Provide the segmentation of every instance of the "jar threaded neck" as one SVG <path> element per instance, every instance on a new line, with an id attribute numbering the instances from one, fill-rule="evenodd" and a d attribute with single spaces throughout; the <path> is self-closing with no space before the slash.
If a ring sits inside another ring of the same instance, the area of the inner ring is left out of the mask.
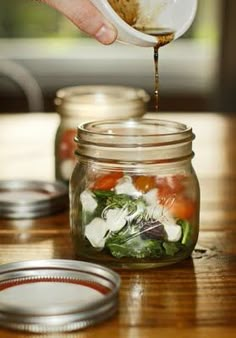
<path id="1" fill-rule="evenodd" d="M 192 149 L 192 142 L 195 137 L 191 128 L 183 124 L 175 122 L 156 119 L 141 119 L 117 120 L 108 120 L 85 123 L 79 126 L 77 130 L 77 135 L 74 141 L 78 144 L 76 152 L 77 156 L 84 156 L 98 160 L 126 161 L 139 162 L 143 161 L 162 162 L 177 161 L 183 159 L 192 158 L 193 154 Z"/>

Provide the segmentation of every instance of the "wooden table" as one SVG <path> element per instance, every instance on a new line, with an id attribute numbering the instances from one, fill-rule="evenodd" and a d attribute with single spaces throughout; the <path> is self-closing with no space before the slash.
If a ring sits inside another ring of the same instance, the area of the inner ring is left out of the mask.
<path id="1" fill-rule="evenodd" d="M 194 165 L 199 177 L 202 192 L 201 205 L 201 228 L 198 245 L 191 258 L 173 266 L 146 271 L 120 271 L 122 282 L 120 293 L 119 313 L 108 321 L 80 332 L 51 335 L 51 337 L 106 338 L 110 337 L 133 338 L 179 337 L 184 338 L 206 337 L 225 338 L 236 337 L 236 144 L 235 140 L 236 130 L 236 117 L 205 113 L 207 114 L 159 114 L 160 118 L 182 121 L 192 126 L 197 137 L 194 143 L 195 156 Z M 0 178 L 54 179 L 53 141 L 59 118 L 54 114 L 2 114 L 0 118 Z M 0 220 L 0 264 L 22 260 L 56 258 L 75 259 L 70 238 L 68 212 L 35 220 L 22 220 L 18 221 Z M 0 329 L 0 337 L 37 337 L 33 335 Z"/>

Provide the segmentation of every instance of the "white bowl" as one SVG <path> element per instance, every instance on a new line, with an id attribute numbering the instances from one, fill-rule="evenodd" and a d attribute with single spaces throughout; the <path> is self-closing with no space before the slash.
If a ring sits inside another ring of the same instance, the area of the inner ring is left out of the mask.
<path id="1" fill-rule="evenodd" d="M 140 11 L 142 17 L 148 18 L 148 24 L 143 28 L 164 28 L 175 32 L 174 39 L 178 38 L 188 30 L 192 23 L 196 14 L 198 0 L 139 0 L 141 10 Z M 145 47 L 154 47 L 157 43 L 157 38 L 139 31 L 128 24 L 115 12 L 107 0 L 90 0 L 100 11 L 116 28 L 118 32 L 118 41 Z"/>

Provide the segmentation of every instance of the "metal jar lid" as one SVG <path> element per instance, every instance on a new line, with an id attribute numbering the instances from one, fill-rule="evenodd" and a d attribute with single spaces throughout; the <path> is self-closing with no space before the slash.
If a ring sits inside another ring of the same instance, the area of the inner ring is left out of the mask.
<path id="1" fill-rule="evenodd" d="M 72 331 L 82 329 L 95 324 L 109 318 L 117 311 L 118 295 L 120 283 L 120 278 L 118 274 L 107 268 L 99 265 L 80 261 L 51 259 L 47 260 L 26 261 L 8 264 L 0 266 L 0 326 L 12 329 L 38 333 L 63 332 Z"/>
<path id="2" fill-rule="evenodd" d="M 0 218 L 21 219 L 35 218 L 49 215 L 63 210 L 68 208 L 68 187 L 64 184 L 58 181 L 54 182 L 19 180 L 5 180 L 0 182 Z"/>

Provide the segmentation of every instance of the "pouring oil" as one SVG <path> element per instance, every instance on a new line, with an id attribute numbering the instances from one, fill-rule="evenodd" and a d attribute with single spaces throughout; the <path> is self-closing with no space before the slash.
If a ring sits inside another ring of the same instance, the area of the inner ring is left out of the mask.
<path id="1" fill-rule="evenodd" d="M 159 29 L 151 28 L 149 28 L 145 29 L 140 29 L 138 30 L 144 33 L 157 37 L 157 43 L 155 47 L 154 48 L 154 73 L 155 85 L 154 89 L 155 103 L 155 110 L 158 111 L 159 109 L 159 58 L 159 48 L 171 42 L 174 38 L 174 33 L 172 30 L 168 29 L 163 29 L 157 28 Z"/>
<path id="2" fill-rule="evenodd" d="M 154 90 L 155 104 L 155 108 L 157 112 L 159 109 L 159 71 L 158 66 L 159 52 L 159 48 L 171 42 L 174 38 L 174 31 L 170 29 L 166 28 L 148 28 L 144 27 L 148 24 L 149 17 L 143 19 L 141 16 L 140 4 L 138 0 L 108 0 L 109 3 L 119 16 L 127 23 L 134 28 L 146 34 L 152 35 L 157 38 L 157 43 L 154 49 L 154 71 L 155 85 Z"/>

